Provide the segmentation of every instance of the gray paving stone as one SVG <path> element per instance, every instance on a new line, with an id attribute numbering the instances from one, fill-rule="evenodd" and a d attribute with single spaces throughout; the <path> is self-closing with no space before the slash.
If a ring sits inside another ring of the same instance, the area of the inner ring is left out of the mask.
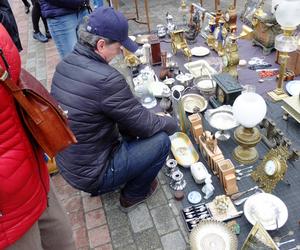
<path id="1" fill-rule="evenodd" d="M 101 198 L 103 202 L 105 208 L 107 209 L 111 209 L 118 208 L 119 206 L 119 198 L 120 194 L 117 190 L 116 192 L 112 192 L 102 195 L 101 194 Z"/>
<path id="2" fill-rule="evenodd" d="M 167 178 L 163 172 L 163 170 L 162 168 L 159 172 L 158 177 L 160 184 L 165 185 L 163 184 L 167 184 L 167 179 L 165 178 Z"/>
<path id="3" fill-rule="evenodd" d="M 118 227 L 118 228 L 111 231 L 111 235 L 113 246 L 116 248 L 121 247 L 134 243 L 132 233 L 129 226 L 121 226 L 123 227 Z"/>
<path id="4" fill-rule="evenodd" d="M 186 244 L 180 232 L 178 231 L 162 236 L 161 239 L 163 247 L 164 250 L 183 250 L 187 249 Z"/>
<path id="5" fill-rule="evenodd" d="M 129 223 L 128 217 L 127 214 L 123 213 L 119 208 L 114 208 L 116 209 L 105 209 L 106 211 L 106 216 L 107 220 L 110 230 L 113 230 L 119 227 L 123 227 L 128 225 Z"/>
<path id="6" fill-rule="evenodd" d="M 166 205 L 159 207 L 155 208 L 150 211 L 155 225 L 157 229 L 159 235 L 162 235 L 173 231 L 177 229 L 178 229 L 178 227 L 176 221 L 172 212 L 168 205 Z"/>
<path id="7" fill-rule="evenodd" d="M 161 185 L 162 188 L 164 192 L 166 197 L 167 197 L 168 200 L 173 198 L 173 195 L 171 190 L 168 184 L 164 185 Z"/>
<path id="8" fill-rule="evenodd" d="M 151 197 L 148 199 L 147 200 L 147 204 L 150 210 L 151 209 L 155 207 L 167 204 L 167 200 L 164 194 L 164 192 L 160 186 L 159 188 L 155 194 Z"/>
<path id="9" fill-rule="evenodd" d="M 131 244 L 129 245 L 116 248 L 112 248 L 115 250 L 136 250 L 137 248 L 135 244 Z"/>
<path id="10" fill-rule="evenodd" d="M 180 215 L 176 217 L 177 225 L 178 223 L 181 232 L 187 244 L 189 244 L 189 237 L 187 228 L 185 224 L 181 215 Z"/>
<path id="11" fill-rule="evenodd" d="M 139 250 L 152 250 L 157 249 L 161 247 L 160 239 L 155 228 L 150 228 L 152 229 L 148 229 L 140 233 L 138 233 L 134 235 L 135 241 Z"/>
<path id="12" fill-rule="evenodd" d="M 142 203 L 133 210 L 128 213 L 129 220 L 131 224 L 133 231 L 133 232 L 137 233 L 149 228 L 153 227 L 153 225 L 151 217 L 148 209 L 146 205 L 147 204 Z"/>
<path id="13" fill-rule="evenodd" d="M 173 199 L 172 199 L 168 201 L 169 206 L 171 209 L 174 215 L 177 216 L 180 214 L 182 207 L 182 203 L 179 201 L 177 201 Z"/>

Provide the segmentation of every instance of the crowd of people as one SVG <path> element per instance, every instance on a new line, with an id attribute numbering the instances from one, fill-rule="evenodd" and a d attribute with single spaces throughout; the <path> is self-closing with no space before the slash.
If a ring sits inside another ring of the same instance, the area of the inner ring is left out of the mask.
<path id="1" fill-rule="evenodd" d="M 151 196 L 157 190 L 158 184 L 156 177 L 163 165 L 170 151 L 170 143 L 169 136 L 178 130 L 176 121 L 172 117 L 157 115 L 142 106 L 133 94 L 122 74 L 108 63 L 125 48 L 133 53 L 139 48 L 128 36 L 128 22 L 125 16 L 111 7 L 100 7 L 104 2 L 94 0 L 92 4 L 87 0 L 32 0 L 33 37 L 40 42 L 45 42 L 52 37 L 61 58 L 55 70 L 51 87 L 51 93 L 63 109 L 68 111 L 68 123 L 78 142 L 57 154 L 55 158 L 61 175 L 71 186 L 89 193 L 94 196 L 103 194 L 120 188 L 120 210 L 127 212 Z M 48 174 L 42 150 L 30 138 L 20 118 L 13 98 L 0 81 L 0 244 L 0 249 L 20 250 L 45 249 L 75 249 L 71 226 L 56 196 L 55 191 Z M 7 0 L 1 0 L 0 5 L 0 67 L 4 68 L 17 86 L 20 75 L 21 63 L 19 52 L 22 48 L 15 19 Z M 38 24 L 41 16 L 45 29 L 45 35 L 41 33 Z M 24 0 L 25 12 L 29 14 L 30 4 Z M 92 11 L 90 4 L 97 8 Z"/>

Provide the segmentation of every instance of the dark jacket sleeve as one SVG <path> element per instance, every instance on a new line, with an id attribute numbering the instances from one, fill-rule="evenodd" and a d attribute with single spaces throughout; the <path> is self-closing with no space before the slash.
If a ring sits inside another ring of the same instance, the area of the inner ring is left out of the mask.
<path id="1" fill-rule="evenodd" d="M 8 1 L 6 0 L 0 0 L 0 23 L 2 23 L 5 28 L 14 42 L 19 51 L 23 50 L 22 49 L 22 47 L 21 42 L 19 37 L 18 28 L 12 11 Z"/>
<path id="2" fill-rule="evenodd" d="M 82 6 L 89 3 L 89 0 L 46 0 L 46 2 L 48 2 L 53 5 L 63 8 L 72 9 L 77 9 Z"/>
<path id="3" fill-rule="evenodd" d="M 102 87 L 103 87 L 103 92 L 101 95 L 101 110 L 132 136 L 137 136 L 143 138 L 150 137 L 158 132 L 163 131 L 170 135 L 177 131 L 178 127 L 176 121 L 172 118 L 159 116 L 151 112 L 142 106 L 134 96 L 124 78 L 118 73 L 113 73 Z"/>

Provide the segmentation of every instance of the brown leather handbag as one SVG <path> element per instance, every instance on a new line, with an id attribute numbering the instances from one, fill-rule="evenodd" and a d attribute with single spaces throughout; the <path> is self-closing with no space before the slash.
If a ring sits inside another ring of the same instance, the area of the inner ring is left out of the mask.
<path id="1" fill-rule="evenodd" d="M 4 85 L 8 91 L 12 94 L 19 105 L 20 109 L 20 113 L 24 122 L 24 123 L 34 139 L 49 157 L 53 158 L 56 154 L 77 141 L 67 124 L 67 118 L 65 112 L 60 107 L 54 99 L 40 82 L 28 72 L 26 70 L 22 69 L 19 81 L 19 86 L 16 86 L 11 80 L 7 71 L 0 67 L 0 83 Z"/>

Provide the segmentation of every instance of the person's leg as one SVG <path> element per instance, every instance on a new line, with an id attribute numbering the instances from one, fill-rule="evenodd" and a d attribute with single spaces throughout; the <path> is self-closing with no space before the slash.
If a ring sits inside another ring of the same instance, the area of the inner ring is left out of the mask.
<path id="1" fill-rule="evenodd" d="M 23 3 L 25 8 L 25 13 L 28 14 L 30 10 L 30 3 L 26 0 L 22 0 Z"/>
<path id="2" fill-rule="evenodd" d="M 23 236 L 12 245 L 5 249 L 8 250 L 43 250 L 41 243 L 40 231 L 39 230 L 38 223 L 36 222 Z"/>
<path id="3" fill-rule="evenodd" d="M 50 181 L 50 190 L 48 196 L 48 201 L 49 205 L 46 211 L 43 213 L 38 222 L 38 224 L 40 231 L 42 245 L 44 250 L 56 250 L 60 249 L 67 250 L 74 250 L 76 249 L 72 234 L 72 228 L 68 219 L 66 213 L 57 198 L 53 185 Z"/>
<path id="4" fill-rule="evenodd" d="M 33 38 L 41 42 L 46 42 L 48 41 L 47 37 L 40 32 L 39 26 L 39 22 L 41 15 L 40 5 L 38 1 L 36 0 L 32 0 L 32 4 L 33 6 L 32 11 L 32 15 L 33 33 Z"/>
<path id="5" fill-rule="evenodd" d="M 106 172 L 99 189 L 99 194 L 105 193 L 112 191 L 124 184 L 126 184 L 122 191 L 122 195 L 128 198 L 138 199 L 141 198 L 145 198 L 149 192 L 151 184 L 164 164 L 170 150 L 170 141 L 168 135 L 164 131 L 146 139 L 135 140 L 128 142 L 123 142 L 121 146 L 111 159 L 108 169 Z"/>
<path id="6" fill-rule="evenodd" d="M 53 18 L 48 18 L 47 21 L 50 33 L 56 45 L 58 51 L 60 55 L 61 59 L 63 58 L 67 55 L 72 51 L 74 46 L 77 41 L 77 37 L 76 30 L 78 23 L 82 21 L 83 16 L 88 15 L 87 11 L 80 11 L 82 12 L 67 15 Z"/>

